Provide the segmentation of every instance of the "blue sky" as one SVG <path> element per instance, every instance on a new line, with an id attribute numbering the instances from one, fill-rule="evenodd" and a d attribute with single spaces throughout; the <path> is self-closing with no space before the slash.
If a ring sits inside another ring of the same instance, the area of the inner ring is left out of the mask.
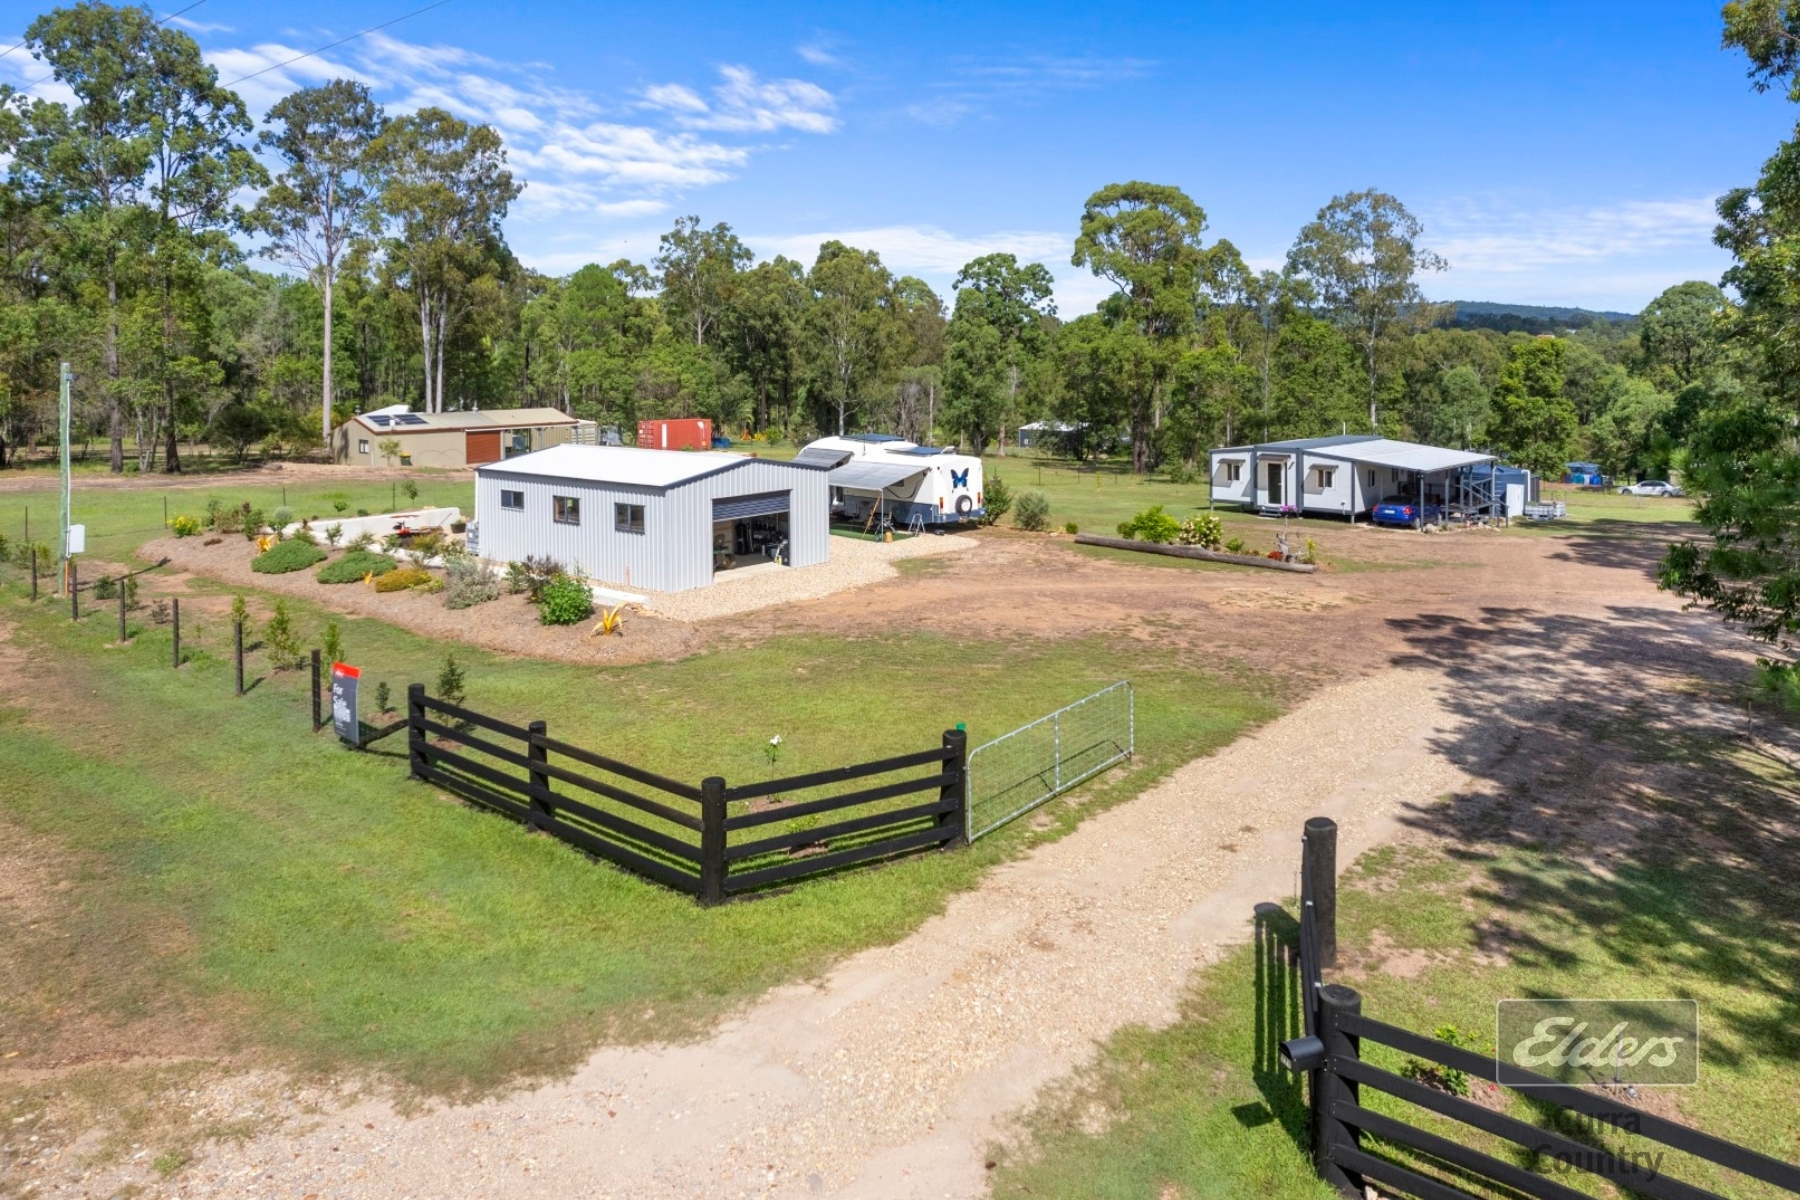
<path id="1" fill-rule="evenodd" d="M 1739 57 L 1719 49 L 1717 4 L 1453 4 L 969 6 L 496 4 L 451 0 L 392 27 L 240 85 L 258 114 L 283 91 L 343 74 L 363 78 L 394 111 L 434 103 L 500 127 L 527 188 L 508 223 L 508 237 L 526 263 L 557 273 L 624 255 L 645 261 L 676 215 L 729 222 L 757 252 L 811 259 L 820 241 L 835 236 L 879 250 L 892 269 L 923 276 L 945 293 L 961 262 L 1004 249 L 1051 266 L 1065 315 L 1086 311 L 1107 289 L 1067 263 L 1082 200 L 1105 183 L 1136 177 L 1181 186 L 1209 212 L 1210 236 L 1230 238 L 1255 265 L 1278 266 L 1299 227 L 1335 193 L 1372 186 L 1396 193 L 1426 224 L 1426 241 L 1452 268 L 1425 281 L 1430 296 L 1636 310 L 1665 286 L 1691 277 L 1717 279 L 1727 260 L 1710 242 L 1712 199 L 1747 182 L 1799 114 L 1783 98 L 1750 90 Z M 430 0 L 289 3 L 207 0 L 180 17 L 228 81 L 418 8 Z M 0 80 L 33 80 L 45 71 L 22 51 L 0 59 Z M 20 29 L 40 7 L 10 5 L 5 27 Z"/>

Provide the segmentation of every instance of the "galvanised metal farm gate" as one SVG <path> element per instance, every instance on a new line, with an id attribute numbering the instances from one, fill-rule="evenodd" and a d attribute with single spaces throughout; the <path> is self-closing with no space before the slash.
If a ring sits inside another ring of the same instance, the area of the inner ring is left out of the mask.
<path id="1" fill-rule="evenodd" d="M 1135 707 L 1132 686 L 1124 680 L 977 747 L 969 754 L 967 836 L 971 842 L 1028 812 L 1057 795 L 1131 756 L 1135 749 Z"/>

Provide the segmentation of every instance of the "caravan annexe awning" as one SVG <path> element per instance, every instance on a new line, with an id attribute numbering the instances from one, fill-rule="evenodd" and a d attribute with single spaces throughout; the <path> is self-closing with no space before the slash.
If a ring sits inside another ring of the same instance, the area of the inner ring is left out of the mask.
<path id="1" fill-rule="evenodd" d="M 856 491 L 879 492 L 925 473 L 929 468 L 928 464 L 914 464 L 877 461 L 853 461 L 828 472 L 827 479 L 830 486 Z"/>

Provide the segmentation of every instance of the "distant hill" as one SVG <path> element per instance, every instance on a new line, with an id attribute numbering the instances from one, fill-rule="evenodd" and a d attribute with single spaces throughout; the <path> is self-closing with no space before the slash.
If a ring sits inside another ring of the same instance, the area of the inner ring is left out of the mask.
<path id="1" fill-rule="evenodd" d="M 1573 328 L 1583 328 L 1602 320 L 1614 325 L 1635 326 L 1637 314 L 1569 307 L 1466 301 L 1453 301 L 1454 314 L 1445 324 L 1469 328 L 1486 328 L 1506 332 L 1553 333 Z"/>

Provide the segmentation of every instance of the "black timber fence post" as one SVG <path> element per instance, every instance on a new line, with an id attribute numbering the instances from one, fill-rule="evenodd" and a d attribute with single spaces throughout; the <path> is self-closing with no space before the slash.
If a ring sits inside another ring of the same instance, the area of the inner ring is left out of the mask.
<path id="1" fill-rule="evenodd" d="M 544 829 L 549 827 L 555 815 L 554 802 L 550 799 L 551 778 L 547 772 L 539 769 L 537 764 L 547 764 L 547 752 L 539 740 L 547 735 L 547 723 L 541 720 L 529 722 L 527 729 L 531 736 L 528 742 L 528 757 L 533 766 L 529 769 L 531 817 L 530 823 L 533 828 Z"/>
<path id="2" fill-rule="evenodd" d="M 414 683 L 408 686 L 408 734 L 410 771 L 414 778 L 422 780 L 427 778 L 427 766 L 425 754 L 426 735 L 425 724 L 425 689 L 423 684 Z"/>
<path id="3" fill-rule="evenodd" d="M 31 600 L 35 603 L 38 599 L 38 562 L 35 544 L 30 549 L 31 593 Z"/>
<path id="4" fill-rule="evenodd" d="M 119 621 L 119 642 L 122 644 L 128 641 L 127 616 L 127 596 L 126 581 L 129 577 L 121 577 L 118 597 Z"/>
<path id="5" fill-rule="evenodd" d="M 79 593 L 78 572 L 75 559 L 71 556 L 68 560 L 67 573 L 72 621 L 78 621 L 80 616 L 79 609 Z"/>
<path id="6" fill-rule="evenodd" d="M 707 905 L 716 905 L 723 902 L 726 877 L 726 781 L 720 776 L 705 778 L 701 784 L 701 830 L 700 903 Z"/>
<path id="7" fill-rule="evenodd" d="M 1337 961 L 1336 893 L 1336 852 L 1338 828 L 1334 820 L 1322 817 L 1306 819 L 1303 829 L 1303 868 L 1307 875 L 1303 882 L 1303 895 L 1312 903 L 1316 937 L 1315 944 L 1318 968 L 1335 966 Z"/>
<path id="8" fill-rule="evenodd" d="M 314 648 L 310 653 L 311 681 L 311 710 L 312 732 L 316 734 L 322 726 L 321 665 L 321 651 Z"/>
<path id="9" fill-rule="evenodd" d="M 172 657 L 172 666 L 177 669 L 181 666 L 181 622 L 179 597 L 171 599 Z"/>
<path id="10" fill-rule="evenodd" d="M 1314 1140 L 1313 1153 L 1317 1176 L 1345 1196 L 1362 1197 L 1365 1193 L 1361 1176 L 1337 1164 L 1333 1153 L 1339 1149 L 1359 1149 L 1358 1132 L 1333 1114 L 1334 1103 L 1354 1107 L 1358 1102 L 1359 1086 L 1336 1072 L 1335 1060 L 1360 1058 L 1360 1039 L 1342 1031 L 1338 1019 L 1340 1014 L 1361 1015 L 1361 996 L 1355 990 L 1336 984 L 1323 985 L 1317 998 L 1318 1014 L 1316 1029 L 1324 1044 L 1325 1062 L 1312 1073 L 1311 1110 Z"/>
<path id="11" fill-rule="evenodd" d="M 948 848 L 960 839 L 966 841 L 968 828 L 967 747 L 967 733 L 960 728 L 944 731 L 942 743 L 945 754 L 944 774 L 951 777 L 940 789 L 940 801 L 955 806 L 937 816 L 936 824 L 945 834 L 944 847 Z M 961 832 L 961 839 L 956 836 L 956 830 Z"/>
<path id="12" fill-rule="evenodd" d="M 244 677 L 244 628 L 242 620 L 234 621 L 235 637 L 235 664 L 236 694 L 241 697 L 245 694 Z"/>

